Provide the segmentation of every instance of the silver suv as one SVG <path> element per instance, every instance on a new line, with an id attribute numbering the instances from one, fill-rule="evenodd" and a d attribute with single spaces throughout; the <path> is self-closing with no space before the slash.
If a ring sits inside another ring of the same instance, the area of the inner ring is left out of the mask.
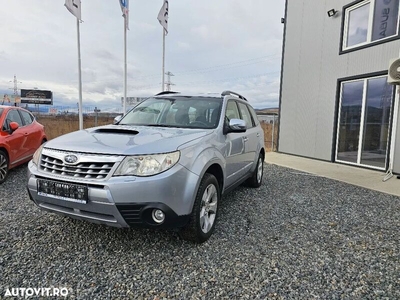
<path id="1" fill-rule="evenodd" d="M 215 227 L 221 196 L 245 181 L 250 187 L 260 187 L 263 175 L 264 147 L 264 135 L 255 112 L 244 97 L 231 91 L 225 91 L 220 95 L 185 95 L 173 92 L 163 92 L 142 102 L 133 108 L 115 124 L 73 132 L 49 141 L 36 152 L 28 167 L 28 190 L 31 199 L 42 209 L 75 218 L 118 227 L 143 227 L 179 228 L 180 235 L 185 239 L 197 242 L 204 242 L 209 238 Z"/>

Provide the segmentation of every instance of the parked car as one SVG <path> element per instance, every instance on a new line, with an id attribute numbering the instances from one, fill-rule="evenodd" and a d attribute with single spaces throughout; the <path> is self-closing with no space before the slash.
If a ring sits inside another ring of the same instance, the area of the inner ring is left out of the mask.
<path id="1" fill-rule="evenodd" d="M 0 184 L 6 180 L 9 170 L 21 164 L 28 162 L 32 157 L 35 152 L 47 139 L 44 129 L 44 126 L 38 123 L 30 112 L 22 108 L 11 106 L 4 106 L 0 105 Z"/>
<path id="2" fill-rule="evenodd" d="M 254 110 L 242 95 L 225 90 L 220 96 L 200 95 L 187 95 L 171 92 L 163 92 L 142 102 L 133 108 L 115 124 L 92 128 L 71 133 L 49 141 L 37 151 L 28 166 L 28 189 L 30 197 L 41 209 L 80 219 L 113 226 L 128 227 L 179 228 L 181 237 L 196 242 L 204 242 L 209 238 L 215 228 L 221 196 L 245 181 L 251 187 L 258 187 L 262 184 L 264 155 L 264 135 Z"/>

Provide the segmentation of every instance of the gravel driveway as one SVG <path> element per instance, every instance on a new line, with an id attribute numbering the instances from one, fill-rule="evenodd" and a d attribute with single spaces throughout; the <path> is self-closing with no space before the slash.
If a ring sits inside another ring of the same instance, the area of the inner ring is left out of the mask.
<path id="1" fill-rule="evenodd" d="M 189 299 L 300 299 L 391 299 L 400 298 L 400 198 L 372 191 L 324 178 L 272 165 L 266 165 L 264 183 L 260 189 L 240 188 L 224 197 L 215 233 L 208 242 L 198 245 L 183 241 L 174 232 L 116 229 L 75 220 L 39 211 L 29 199 L 25 188 L 26 165 L 11 172 L 7 182 L 0 187 L 0 298 L 11 288 L 38 288 L 57 287 L 70 289 L 68 298 L 91 299 Z"/>

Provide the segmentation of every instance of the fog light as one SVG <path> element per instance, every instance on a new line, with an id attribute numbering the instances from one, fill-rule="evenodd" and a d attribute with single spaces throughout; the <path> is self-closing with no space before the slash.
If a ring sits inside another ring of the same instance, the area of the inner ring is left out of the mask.
<path id="1" fill-rule="evenodd" d="M 165 215 L 162 210 L 158 209 L 154 209 L 152 212 L 152 217 L 155 222 L 159 224 L 161 224 L 165 219 Z"/>

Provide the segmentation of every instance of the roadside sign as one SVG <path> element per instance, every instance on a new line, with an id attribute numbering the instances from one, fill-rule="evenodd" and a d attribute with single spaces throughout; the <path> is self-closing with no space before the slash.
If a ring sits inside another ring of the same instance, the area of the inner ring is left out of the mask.
<path id="1" fill-rule="evenodd" d="M 29 90 L 21 89 L 21 103 L 34 104 L 43 104 L 52 105 L 53 103 L 53 96 L 52 91 L 44 90 L 39 90 L 33 89 L 35 90 Z"/>

